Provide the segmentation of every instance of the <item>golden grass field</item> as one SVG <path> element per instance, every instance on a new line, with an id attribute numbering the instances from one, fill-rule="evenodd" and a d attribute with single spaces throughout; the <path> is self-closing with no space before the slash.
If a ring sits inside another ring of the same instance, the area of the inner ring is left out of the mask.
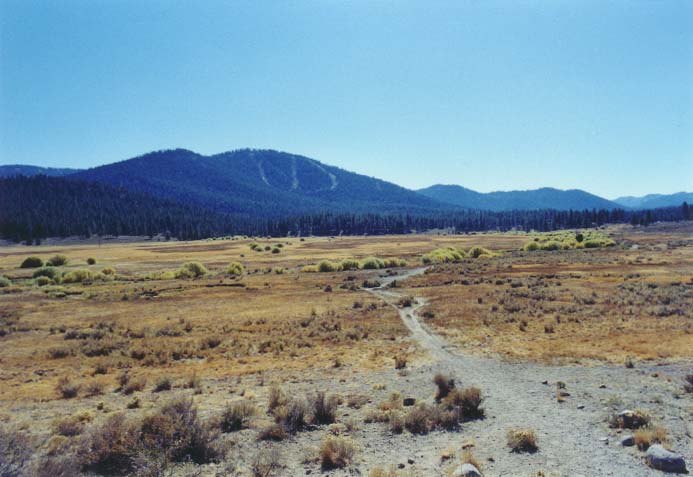
<path id="1" fill-rule="evenodd" d="M 396 416 L 387 424 L 394 435 L 419 432 L 404 417 L 401 400 L 410 393 L 425 395 L 432 384 L 430 372 L 442 363 L 411 337 L 395 305 L 384 302 L 387 293 L 370 294 L 364 289 L 386 275 L 399 275 L 404 268 L 318 272 L 304 271 L 322 260 L 404 259 L 406 269 L 423 268 L 424 256 L 445 247 L 466 251 L 479 246 L 489 250 L 479 257 L 426 265 L 426 272 L 393 284 L 402 308 L 407 295 L 426 299 L 418 314 L 430 330 L 458 349 L 458 356 L 477 354 L 521 362 L 611 364 L 681 363 L 684 368 L 693 356 L 693 223 L 646 228 L 611 227 L 598 233 L 616 243 L 612 247 L 525 251 L 528 242 L 543 244 L 576 236 L 573 232 L 549 235 L 525 233 L 269 239 L 238 238 L 191 242 L 157 241 L 52 244 L 40 246 L 8 246 L 0 248 L 0 275 L 10 280 L 0 290 L 0 419 L 2 443 L 15 438 L 15 449 L 32 448 L 34 476 L 71 475 L 88 469 L 93 455 L 102 455 L 99 472 L 107 471 L 113 443 L 130 435 L 122 415 L 141 430 L 133 442 L 146 443 L 148 425 L 200 412 L 206 429 L 218 429 L 223 415 L 248 432 L 220 440 L 210 433 L 209 441 L 229 446 L 225 463 L 250 467 L 273 448 L 258 444 L 280 433 L 293 476 L 315 461 L 295 455 L 296 451 L 315 455 L 310 435 L 287 437 L 285 427 L 292 414 L 289 408 L 299 392 L 314 402 L 335 386 L 340 387 L 338 421 L 332 415 L 320 459 L 339 467 L 353 463 L 355 448 L 339 437 L 344 431 L 380 447 L 382 431 L 357 432 L 361 425 L 377 426 L 384 414 Z M 57 254 L 66 255 L 68 264 L 56 267 L 63 280 L 33 279 L 36 268 L 20 268 L 27 256 L 39 256 L 44 262 Z M 149 457 L 148 472 L 127 475 L 158 475 L 186 456 Z M 175 278 L 175 271 L 187 262 L 200 262 L 209 272 L 197 278 Z M 293 400 L 272 409 L 274 384 L 281 384 Z M 173 475 L 229 475 L 220 466 L 201 474 L 197 468 L 188 474 L 178 467 Z M 366 451 L 361 459 L 379 476 L 379 458 Z M 234 456 L 232 448 L 259 449 L 255 457 Z M 226 273 L 231 262 L 240 262 L 245 270 L 240 277 Z M 492 407 L 503 403 L 501 390 L 494 388 Z M 151 431 L 156 439 L 168 436 L 166 426 Z M 69 273 L 88 277 L 83 283 L 70 283 Z M 418 406 L 405 416 L 422 415 L 422 422 L 429 418 Z M 100 454 L 91 449 L 109 435 Z M 283 475 L 275 469 L 267 473 L 252 471 L 250 475 Z M 421 464 L 433 469 L 443 464 L 435 460 Z M 450 445 L 445 434 L 436 434 L 447 449 Z M 235 413 L 244 416 L 241 425 L 232 420 Z M 496 442 L 491 425 L 487 442 Z M 526 372 L 547 373 L 536 366 Z M 168 396 L 192 400 L 176 402 Z"/>
<path id="2" fill-rule="evenodd" d="M 117 373 L 126 370 L 152 383 L 162 375 L 183 379 L 195 373 L 200 378 L 251 374 L 279 368 L 288 370 L 345 365 L 361 368 L 391 366 L 393 357 L 408 347 L 405 329 L 394 310 L 358 288 L 365 277 L 375 277 L 379 271 L 304 273 L 301 268 L 322 259 L 336 260 L 371 256 L 404 258 L 412 266 L 420 266 L 422 255 L 443 245 L 466 249 L 478 244 L 501 254 L 492 257 L 436 266 L 423 276 L 407 281 L 410 292 L 428 298 L 429 326 L 470 352 L 495 353 L 513 358 L 540 359 L 595 359 L 622 363 L 625 359 L 684 358 L 693 356 L 693 336 L 691 327 L 693 252 L 688 228 L 640 234 L 616 227 L 609 232 L 621 245 L 604 249 L 545 252 L 516 252 L 530 239 L 524 234 L 435 235 L 203 241 L 26 247 L 19 246 L 0 248 L 0 273 L 14 281 L 12 286 L 0 289 L 0 326 L 6 331 L 0 350 L 0 400 L 57 399 L 55 385 L 65 375 L 87 386 L 92 381 L 115 387 Z M 116 281 L 38 287 L 31 285 L 31 269 L 18 268 L 25 257 L 33 254 L 46 259 L 57 253 L 68 256 L 66 270 L 116 268 Z M 145 280 L 148 273 L 174 270 L 187 261 L 201 261 L 211 272 L 201 279 Z M 247 270 L 243 278 L 229 278 L 223 271 L 231 261 L 241 261 Z M 265 245 L 284 244 L 278 255 L 263 250 Z M 261 252 L 250 250 L 250 242 L 261 244 Z M 88 257 L 96 257 L 96 265 L 85 265 Z"/>

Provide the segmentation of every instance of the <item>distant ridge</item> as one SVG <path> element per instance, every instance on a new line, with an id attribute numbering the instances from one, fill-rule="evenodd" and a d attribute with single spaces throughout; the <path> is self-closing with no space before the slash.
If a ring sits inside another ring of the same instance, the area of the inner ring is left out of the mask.
<path id="1" fill-rule="evenodd" d="M 665 207 L 678 206 L 687 201 L 689 205 L 693 204 L 693 193 L 689 192 L 679 192 L 672 194 L 651 194 L 639 197 L 629 196 L 614 199 L 615 202 L 624 207 L 639 209 L 645 209 Z"/>
<path id="2" fill-rule="evenodd" d="M 59 177 L 79 172 L 79 169 L 61 168 L 52 168 L 29 165 L 0 165 L 0 177 L 10 177 L 22 175 L 27 176 L 44 175 L 52 177 Z"/>
<path id="3" fill-rule="evenodd" d="M 494 211 L 515 210 L 551 209 L 562 210 L 605 209 L 609 210 L 623 207 L 616 203 L 579 189 L 563 190 L 547 187 L 534 190 L 481 193 L 456 185 L 444 185 L 438 184 L 423 189 L 419 189 L 418 193 L 435 200 L 461 207 Z"/>

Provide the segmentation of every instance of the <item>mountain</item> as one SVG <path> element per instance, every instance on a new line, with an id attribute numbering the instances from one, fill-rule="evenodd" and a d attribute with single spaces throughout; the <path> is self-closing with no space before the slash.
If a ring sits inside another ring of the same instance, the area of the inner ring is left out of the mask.
<path id="1" fill-rule="evenodd" d="M 249 216 L 278 217 L 320 212 L 387 213 L 420 213 L 457 209 L 452 205 L 442 203 L 391 183 L 340 169 L 306 157 L 277 151 L 244 149 L 210 156 L 206 156 L 184 149 L 176 149 L 153 152 L 131 159 L 79 172 L 67 177 L 101 183 L 174 201 L 206 207 L 221 212 Z"/>
<path id="2" fill-rule="evenodd" d="M 79 171 L 78 169 L 60 168 L 51 168 L 28 165 L 0 165 L 0 177 L 11 177 L 21 175 L 28 176 L 43 175 L 55 177 L 63 176 L 75 173 Z"/>
<path id="3" fill-rule="evenodd" d="M 542 188 L 534 190 L 481 193 L 456 185 L 442 185 L 438 184 L 417 191 L 418 193 L 431 199 L 461 207 L 496 211 L 513 210 L 555 209 L 557 210 L 612 209 L 621 208 L 619 204 L 578 189 L 566 190 L 551 188 Z"/>
<path id="4" fill-rule="evenodd" d="M 117 189 L 104 184 L 90 183 L 63 177 L 51 177 L 37 175 L 31 177 L 19 176 L 0 179 L 0 237 L 16 241 L 30 241 L 37 238 L 80 235 L 88 237 L 93 234 L 106 235 L 129 235 L 144 236 L 162 233 L 185 239 L 194 239 L 224 234 L 249 225 L 234 220 L 230 217 L 198 207 L 176 203 L 139 193 Z"/>
<path id="5" fill-rule="evenodd" d="M 689 204 L 693 204 L 693 193 L 685 192 L 680 192 L 666 195 L 662 194 L 651 194 L 640 197 L 628 196 L 620 197 L 613 201 L 624 207 L 639 209 L 647 209 L 676 206 L 680 206 L 683 202 L 687 202 Z"/>

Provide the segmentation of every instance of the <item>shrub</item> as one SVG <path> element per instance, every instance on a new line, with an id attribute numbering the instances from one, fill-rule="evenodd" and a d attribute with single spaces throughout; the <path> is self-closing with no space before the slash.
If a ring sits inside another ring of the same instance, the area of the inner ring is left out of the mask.
<path id="1" fill-rule="evenodd" d="M 270 449 L 260 449 L 251 461 L 251 470 L 253 477 L 269 477 L 277 470 L 283 467 L 282 463 L 283 457 L 277 448 L 272 448 Z"/>
<path id="2" fill-rule="evenodd" d="M 21 477 L 25 475 L 24 470 L 25 465 L 31 458 L 33 451 L 33 447 L 31 442 L 25 434 L 14 429 L 0 427 L 0 475 L 4 477 Z"/>
<path id="3" fill-rule="evenodd" d="M 479 389 L 475 387 L 471 387 L 463 390 L 456 389 L 452 389 L 443 401 L 445 405 L 449 409 L 459 410 L 460 417 L 464 419 L 476 419 L 482 417 L 484 414 L 484 410 L 480 408 L 483 398 Z"/>
<path id="4" fill-rule="evenodd" d="M 399 370 L 402 369 L 406 368 L 407 362 L 407 356 L 404 354 L 399 354 L 394 357 L 395 363 L 395 369 Z"/>
<path id="5" fill-rule="evenodd" d="M 60 396 L 65 399 L 75 398 L 79 393 L 80 385 L 72 382 L 67 376 L 61 377 L 56 385 L 56 389 Z"/>
<path id="6" fill-rule="evenodd" d="M 360 263 L 360 268 L 367 270 L 375 270 L 379 269 L 384 268 L 384 263 L 382 260 L 375 257 L 370 257 L 363 259 Z"/>
<path id="7" fill-rule="evenodd" d="M 164 376 L 160 378 L 159 378 L 156 383 L 153 392 L 160 392 L 167 391 L 171 390 L 173 382 L 171 378 L 168 376 Z"/>
<path id="8" fill-rule="evenodd" d="M 231 276 L 235 277 L 239 277 L 243 275 L 245 270 L 243 266 L 240 262 L 231 262 L 228 266 L 226 270 L 226 273 Z"/>
<path id="9" fill-rule="evenodd" d="M 484 256 L 493 256 L 493 253 L 489 250 L 485 248 L 478 246 L 474 246 L 469 250 L 468 255 L 469 257 L 474 258 L 478 258 Z"/>
<path id="10" fill-rule="evenodd" d="M 356 452 L 356 447 L 351 439 L 339 436 L 328 436 L 323 442 L 320 449 L 320 460 L 322 468 L 326 470 L 339 468 L 343 468 L 351 463 Z"/>
<path id="11" fill-rule="evenodd" d="M 288 432 L 293 433 L 297 432 L 305 427 L 308 414 L 308 404 L 304 399 L 294 398 L 286 406 L 275 409 L 275 420 L 283 425 Z"/>
<path id="12" fill-rule="evenodd" d="M 40 287 L 42 287 L 48 285 L 52 283 L 52 281 L 49 277 L 41 276 L 36 279 L 35 280 L 35 284 Z"/>
<path id="13" fill-rule="evenodd" d="M 271 252 L 273 253 L 271 254 L 279 254 L 281 251 L 281 249 L 277 247 L 273 247 Z"/>
<path id="14" fill-rule="evenodd" d="M 652 444 L 660 444 L 665 445 L 669 442 L 667 430 L 660 426 L 649 426 L 647 427 L 636 430 L 633 434 L 635 446 L 636 445 L 640 451 L 646 451 Z"/>
<path id="15" fill-rule="evenodd" d="M 273 412 L 277 408 L 281 406 L 285 406 L 287 403 L 287 398 L 282 388 L 278 386 L 272 386 L 269 391 L 268 404 L 268 411 Z"/>
<path id="16" fill-rule="evenodd" d="M 61 254 L 57 254 L 52 257 L 46 262 L 46 265 L 51 266 L 62 266 L 67 264 L 68 260 L 66 256 Z"/>
<path id="17" fill-rule="evenodd" d="M 330 424 L 335 422 L 336 418 L 336 412 L 338 401 L 335 396 L 326 397 L 325 392 L 318 392 L 311 401 L 313 421 L 316 424 Z"/>
<path id="18" fill-rule="evenodd" d="M 197 410 L 191 399 L 176 399 L 166 404 L 155 413 L 144 418 L 140 430 L 140 438 L 145 449 L 155 450 L 165 450 L 169 459 L 175 462 L 191 461 L 198 464 L 203 464 L 216 461 L 221 457 L 222 451 L 214 444 L 217 436 L 208 426 L 203 425 L 198 418 Z"/>
<path id="19" fill-rule="evenodd" d="M 384 268 L 394 268 L 407 266 L 407 264 L 406 260 L 395 258 L 389 258 L 384 260 Z"/>
<path id="20" fill-rule="evenodd" d="M 25 258 L 22 263 L 21 262 L 20 268 L 35 268 L 42 267 L 44 264 L 43 260 L 39 257 L 35 256 L 30 256 L 26 258 Z"/>
<path id="21" fill-rule="evenodd" d="M 302 268 L 301 271 L 307 273 L 316 273 L 318 272 L 318 268 L 317 265 L 307 265 Z"/>
<path id="22" fill-rule="evenodd" d="M 77 269 L 65 273 L 62 277 L 62 283 L 82 283 L 88 281 L 93 280 L 94 274 L 90 270 L 84 269 Z"/>
<path id="23" fill-rule="evenodd" d="M 466 258 L 466 254 L 463 250 L 458 250 L 452 247 L 444 247 L 442 248 L 438 248 L 422 256 L 422 262 L 427 265 L 429 264 L 444 263 L 451 263 L 458 262 Z"/>
<path id="24" fill-rule="evenodd" d="M 144 376 L 140 376 L 134 379 L 127 378 L 125 383 L 121 385 L 121 392 L 126 395 L 130 395 L 136 392 L 142 391 L 146 385 L 146 379 Z"/>
<path id="25" fill-rule="evenodd" d="M 327 260 L 321 260 L 317 265 L 317 271 L 322 273 L 329 272 L 334 272 L 339 270 L 339 266 L 336 264 Z"/>
<path id="26" fill-rule="evenodd" d="M 455 384 L 454 379 L 439 373 L 435 375 L 433 380 L 437 387 L 436 395 L 435 396 L 435 400 L 439 402 L 447 396 L 451 390 L 455 388 Z"/>
<path id="27" fill-rule="evenodd" d="M 349 271 L 358 270 L 359 268 L 359 263 L 357 260 L 353 259 L 345 259 L 340 262 L 340 269 L 344 271 Z"/>
<path id="28" fill-rule="evenodd" d="M 288 437 L 285 427 L 281 424 L 275 423 L 264 428 L 259 431 L 258 438 L 260 440 L 282 441 Z"/>
<path id="29" fill-rule="evenodd" d="M 554 251 L 561 250 L 562 246 L 560 242 L 556 241 L 549 241 L 541 244 L 540 248 L 542 249 L 540 250 L 550 251 Z"/>
<path id="30" fill-rule="evenodd" d="M 58 274 L 57 270 L 52 267 L 43 267 L 33 271 L 32 278 L 46 277 L 50 279 L 55 279 Z"/>
<path id="31" fill-rule="evenodd" d="M 412 408 L 407 414 L 404 419 L 404 425 L 407 430 L 413 434 L 426 434 L 432 430 L 435 426 L 435 409 L 423 403 L 422 403 Z"/>
<path id="32" fill-rule="evenodd" d="M 85 426 L 91 419 L 91 415 L 84 413 L 82 414 L 76 415 L 54 420 L 52 424 L 52 429 L 55 434 L 67 437 L 71 437 L 79 435 L 83 432 Z"/>
<path id="33" fill-rule="evenodd" d="M 113 268 L 111 267 L 107 267 L 101 270 L 102 275 L 103 274 L 109 276 L 114 276 L 116 272 L 117 271 Z"/>
<path id="34" fill-rule="evenodd" d="M 257 413 L 257 408 L 250 400 L 243 400 L 232 404 L 227 407 L 222 414 L 219 421 L 219 426 L 222 432 L 226 433 L 240 430 L 249 427 L 250 419 L 254 417 Z"/>
<path id="35" fill-rule="evenodd" d="M 176 278 L 196 278 L 201 277 L 207 274 L 208 270 L 201 263 L 197 262 L 185 262 L 176 272 Z"/>
<path id="36" fill-rule="evenodd" d="M 67 348 L 60 347 L 58 348 L 50 348 L 48 351 L 48 355 L 50 359 L 62 359 L 72 355 L 72 353 L 71 349 Z"/>
<path id="37" fill-rule="evenodd" d="M 535 251 L 540 249 L 540 245 L 536 242 L 534 241 L 526 243 L 523 247 L 523 250 L 526 251 Z"/>
<path id="38" fill-rule="evenodd" d="M 102 424 L 91 429 L 83 438 L 77 452 L 78 459 L 83 469 L 95 472 L 104 475 L 124 475 L 133 470 L 135 453 L 139 447 L 137 427 L 131 422 L 127 421 L 123 414 L 116 414 L 111 416 Z"/>
<path id="39" fill-rule="evenodd" d="M 12 283 L 9 279 L 5 277 L 0 275 L 0 288 L 7 287 L 11 285 Z"/>
<path id="40" fill-rule="evenodd" d="M 537 439 L 535 433 L 532 429 L 510 429 L 507 433 L 507 442 L 513 453 L 514 452 L 527 452 L 532 453 L 538 451 Z"/>
<path id="41" fill-rule="evenodd" d="M 638 429 L 649 425 L 651 419 L 648 413 L 642 410 L 636 410 L 634 411 L 624 411 L 618 414 L 613 415 L 609 420 L 609 424 L 611 428 L 632 429 Z"/>
<path id="42" fill-rule="evenodd" d="M 95 265 L 96 263 L 96 259 L 94 257 L 91 257 L 87 258 L 87 264 L 90 265 Z"/>

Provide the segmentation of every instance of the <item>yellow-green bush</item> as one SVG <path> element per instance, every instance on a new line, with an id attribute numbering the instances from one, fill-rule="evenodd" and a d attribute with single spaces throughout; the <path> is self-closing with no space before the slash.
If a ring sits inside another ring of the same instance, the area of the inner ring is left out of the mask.
<path id="1" fill-rule="evenodd" d="M 90 271 L 86 269 L 77 269 L 65 273 L 62 277 L 62 283 L 81 283 L 86 281 L 90 281 L 94 279 L 94 274 Z"/>
<path id="2" fill-rule="evenodd" d="M 317 271 L 320 272 L 330 272 L 339 271 L 339 265 L 334 263 L 327 260 L 321 260 L 317 265 Z"/>
<path id="3" fill-rule="evenodd" d="M 176 272 L 176 278 L 194 278 L 201 277 L 207 274 L 208 270 L 201 263 L 197 262 L 185 262 Z"/>
<path id="4" fill-rule="evenodd" d="M 384 268 L 384 264 L 383 260 L 375 257 L 370 257 L 363 259 L 360 263 L 360 268 L 367 270 L 375 270 L 379 269 Z"/>
<path id="5" fill-rule="evenodd" d="M 62 266 L 67 264 L 68 260 L 66 256 L 61 254 L 56 254 L 46 262 L 47 265 L 52 266 Z"/>
<path id="6" fill-rule="evenodd" d="M 459 250 L 452 247 L 443 247 L 434 250 L 422 256 L 422 260 L 424 264 L 449 263 L 458 262 L 466 258 L 466 254 L 463 250 Z"/>
<path id="7" fill-rule="evenodd" d="M 25 258 L 23 262 L 21 263 L 20 268 L 38 268 L 43 266 L 44 264 L 43 260 L 39 257 L 35 256 L 30 256 L 26 258 Z"/>
<path id="8" fill-rule="evenodd" d="M 469 251 L 467 255 L 472 258 L 478 258 L 484 256 L 493 256 L 493 253 L 489 250 L 483 247 L 477 246 L 473 246 Z"/>
<path id="9" fill-rule="evenodd" d="M 226 272 L 229 275 L 236 277 L 242 276 L 243 275 L 245 270 L 243 265 L 239 262 L 231 262 L 228 266 Z"/>
<path id="10" fill-rule="evenodd" d="M 0 288 L 6 287 L 11 285 L 12 283 L 9 279 L 3 276 L 0 276 Z"/>
<path id="11" fill-rule="evenodd" d="M 345 271 L 358 270 L 360 265 L 359 264 L 358 260 L 352 259 L 345 259 L 340 262 L 340 266 L 341 270 Z"/>

